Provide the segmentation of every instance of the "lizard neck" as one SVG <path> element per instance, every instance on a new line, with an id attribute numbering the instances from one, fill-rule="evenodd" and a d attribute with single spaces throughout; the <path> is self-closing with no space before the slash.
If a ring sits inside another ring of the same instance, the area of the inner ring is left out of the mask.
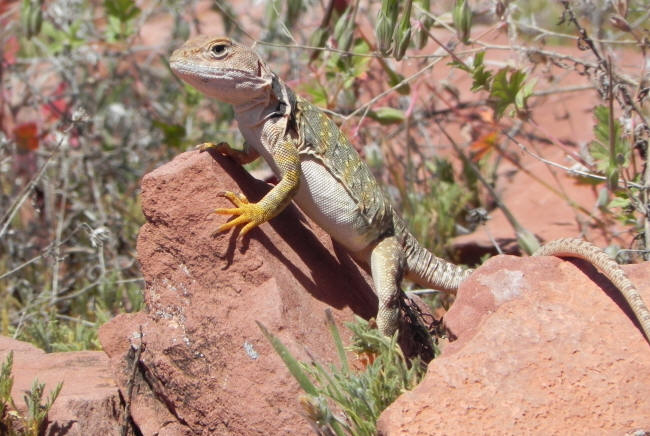
<path id="1" fill-rule="evenodd" d="M 234 105 L 235 115 L 240 130 L 249 146 L 258 151 L 277 176 L 281 174 L 276 164 L 273 154 L 276 144 L 283 140 L 287 131 L 289 115 L 284 104 L 272 92 L 260 97 L 251 98 L 243 104 Z"/>
<path id="2" fill-rule="evenodd" d="M 282 118 L 289 119 L 296 106 L 296 97 L 292 90 L 274 74 L 272 74 L 270 80 L 272 86 L 264 88 L 263 92 L 256 95 L 244 102 L 234 106 L 235 116 L 240 126 L 250 129 L 259 128 L 268 120 L 272 118 Z"/>
<path id="3" fill-rule="evenodd" d="M 234 105 L 235 117 L 241 129 L 254 129 L 256 130 L 262 126 L 266 120 L 272 117 L 276 111 L 277 102 L 272 99 L 270 94 L 266 94 L 251 99 L 242 104 Z"/>

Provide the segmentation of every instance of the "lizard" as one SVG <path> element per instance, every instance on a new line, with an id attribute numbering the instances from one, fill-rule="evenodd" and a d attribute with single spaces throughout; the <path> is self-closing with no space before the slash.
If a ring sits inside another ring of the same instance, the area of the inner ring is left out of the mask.
<path id="1" fill-rule="evenodd" d="M 357 262 L 369 270 L 378 299 L 377 326 L 381 333 L 390 337 L 398 327 L 402 279 L 406 278 L 419 285 L 453 293 L 472 274 L 473 269 L 459 266 L 436 256 L 421 245 L 411 233 L 369 169 L 348 139 L 322 110 L 294 93 L 292 89 L 274 73 L 253 48 L 238 43 L 227 37 L 202 35 L 190 39 L 172 53 L 168 64 L 175 75 L 207 96 L 232 105 L 238 126 L 245 140 L 244 151 L 232 148 L 225 142 L 200 144 L 201 151 L 211 148 L 243 165 L 262 156 L 279 180 L 259 202 L 250 202 L 244 195 L 228 191 L 220 194 L 231 202 L 234 207 L 215 209 L 216 214 L 229 215 L 234 218 L 220 226 L 217 233 L 242 225 L 239 236 L 243 237 L 254 228 L 276 216 L 292 201 L 319 226 L 348 251 Z M 574 256 L 591 262 L 619 289 L 632 309 L 646 336 L 650 342 L 650 312 L 633 284 L 625 275 L 621 267 L 596 246 L 580 238 L 565 238 L 547 243 L 535 255 Z"/>

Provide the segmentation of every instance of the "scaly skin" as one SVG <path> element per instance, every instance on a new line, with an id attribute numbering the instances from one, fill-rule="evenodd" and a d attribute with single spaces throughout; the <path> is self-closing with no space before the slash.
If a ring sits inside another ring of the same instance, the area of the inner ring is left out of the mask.
<path id="1" fill-rule="evenodd" d="M 212 148 L 242 163 L 250 162 L 259 155 L 266 160 L 280 180 L 258 203 L 251 203 L 241 194 L 227 192 L 223 194 L 236 207 L 216 209 L 215 213 L 236 216 L 233 220 L 219 227 L 220 232 L 242 224 L 241 236 L 277 215 L 293 200 L 308 216 L 348 250 L 357 261 L 369 266 L 379 301 L 377 320 L 379 331 L 390 336 L 397 329 L 401 279 L 405 277 L 423 286 L 453 292 L 472 271 L 455 265 L 435 256 L 420 245 L 394 210 L 367 166 L 333 121 L 320 110 L 297 95 L 276 76 L 251 48 L 236 43 L 228 38 L 200 36 L 189 40 L 171 55 L 170 66 L 176 75 L 206 95 L 233 105 L 240 130 L 245 138 L 248 150 L 243 152 L 231 149 L 227 144 L 203 144 L 201 149 Z M 581 240 L 559 240 L 541 254 L 571 255 L 586 258 L 611 276 L 625 275 L 615 262 L 603 264 L 602 256 L 593 256 L 596 247 Z M 628 281 L 623 292 L 647 334 L 650 339 L 650 314 L 635 290 Z"/>
<path id="2" fill-rule="evenodd" d="M 533 255 L 538 256 L 564 256 L 577 257 L 586 260 L 596 266 L 620 291 L 632 309 L 640 324 L 648 340 L 650 340 L 650 312 L 639 293 L 633 284 L 625 274 L 620 266 L 610 258 L 607 254 L 597 247 L 581 239 L 575 238 L 564 238 L 548 242 Z"/>

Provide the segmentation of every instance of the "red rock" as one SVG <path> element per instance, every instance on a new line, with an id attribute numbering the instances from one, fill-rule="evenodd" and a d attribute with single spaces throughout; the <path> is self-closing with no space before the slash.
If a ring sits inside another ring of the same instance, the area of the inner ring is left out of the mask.
<path id="1" fill-rule="evenodd" d="M 577 207 L 581 207 L 583 211 L 593 211 L 597 202 L 598 190 L 591 186 L 578 183 L 575 178 L 562 171 L 552 170 L 545 164 L 527 155 L 521 155 L 521 164 L 530 174 L 534 174 L 542 180 L 553 180 L 560 184 L 564 193 L 574 202 L 574 207 L 565 199 L 540 183 L 532 182 L 529 175 L 520 171 L 505 177 L 506 174 L 514 172 L 512 165 L 503 165 L 499 182 L 499 194 L 510 211 L 525 228 L 533 233 L 542 241 L 548 241 L 564 237 L 583 237 L 601 247 L 611 245 L 626 246 L 631 242 L 629 234 L 624 232 L 616 221 L 602 218 L 599 227 L 587 224 L 591 222 Z M 480 257 L 487 253 L 497 254 L 492 240 L 496 240 L 504 253 L 512 254 L 519 253 L 515 232 L 502 211 L 497 208 L 489 213 L 490 217 L 484 228 L 480 227 L 473 233 L 454 238 L 454 246 L 459 252 L 464 262 L 478 262 Z M 566 158 L 566 154 L 561 148 L 543 148 L 544 158 L 570 167 L 571 162 Z"/>
<path id="2" fill-rule="evenodd" d="M 446 347 L 440 357 L 431 363 L 424 381 L 414 390 L 403 395 L 382 414 L 379 421 L 380 435 L 472 434 L 623 434 L 640 429 L 650 430 L 650 347 L 619 293 L 589 265 L 581 261 L 571 262 L 552 257 L 522 258 L 499 256 L 488 261 L 460 288 L 457 298 L 444 320 L 457 339 Z M 650 263 L 624 267 L 646 300 L 650 301 Z"/>
<path id="3" fill-rule="evenodd" d="M 147 222 L 140 231 L 137 250 L 146 283 L 145 294 L 147 313 L 119 316 L 101 328 L 100 339 L 111 360 L 122 394 L 126 397 L 134 346 L 139 346 L 139 328 L 143 330 L 145 346 L 137 374 L 131 411 L 136 424 L 144 434 L 312 434 L 309 425 L 299 414 L 300 389 L 255 323 L 259 321 L 280 338 L 298 358 L 307 359 L 306 349 L 321 362 L 338 362 L 332 340 L 324 321 L 326 308 L 333 308 L 336 320 L 350 320 L 353 312 L 368 318 L 376 313 L 376 299 L 363 274 L 345 254 L 334 255 L 329 237 L 310 223 L 292 206 L 270 222 L 251 232 L 248 240 L 235 239 L 233 232 L 212 234 L 228 217 L 211 214 L 215 207 L 230 207 L 229 202 L 217 195 L 224 190 L 243 191 L 251 201 L 257 201 L 268 189 L 268 185 L 255 180 L 228 159 L 218 157 L 216 162 L 208 153 L 187 152 L 147 175 L 142 181 L 142 205 Z M 241 182 L 239 187 L 231 177 Z"/>
<path id="4" fill-rule="evenodd" d="M 119 435 L 122 408 L 117 388 L 111 376 L 107 356 L 102 351 L 90 351 L 55 353 L 48 354 L 30 344 L 0 336 L 0 361 L 4 361 L 11 350 L 14 352 L 12 373 L 14 380 L 12 396 L 21 413 L 25 411 L 24 392 L 30 390 L 35 377 L 41 383 L 45 383 L 45 399 L 59 382 L 63 382 L 63 387 L 48 415 L 47 435 L 73 436 L 96 435 Z"/>

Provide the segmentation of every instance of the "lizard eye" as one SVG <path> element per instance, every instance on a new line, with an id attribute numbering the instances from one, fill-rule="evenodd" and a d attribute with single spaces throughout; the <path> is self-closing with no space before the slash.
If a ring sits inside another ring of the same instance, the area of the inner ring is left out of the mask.
<path id="1" fill-rule="evenodd" d="M 224 44 L 216 44 L 210 49 L 212 53 L 218 57 L 220 57 L 224 56 L 227 51 L 227 46 Z"/>

